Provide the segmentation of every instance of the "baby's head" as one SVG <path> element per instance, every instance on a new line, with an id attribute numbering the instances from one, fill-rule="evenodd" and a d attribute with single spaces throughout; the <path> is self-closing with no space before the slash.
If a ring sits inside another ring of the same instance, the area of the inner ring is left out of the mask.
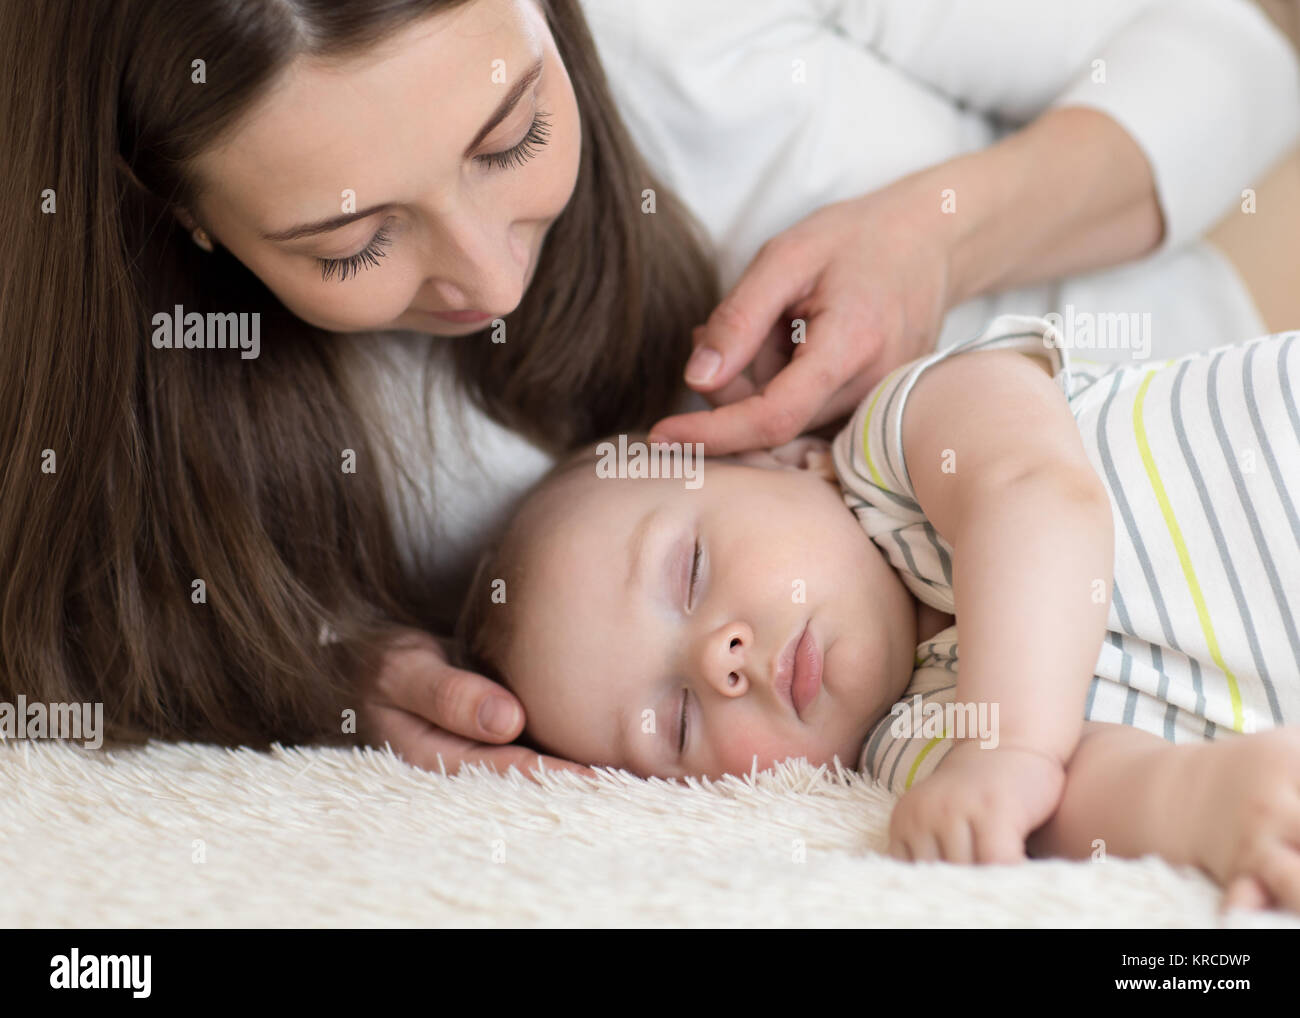
<path id="1" fill-rule="evenodd" d="M 915 643 L 914 601 L 843 502 L 825 441 L 801 439 L 773 451 L 707 461 L 698 477 L 610 477 L 604 444 L 588 447 L 561 464 L 524 500 L 497 547 L 482 561 L 458 628 L 462 665 L 501 680 L 525 705 L 527 741 L 542 752 L 592 765 L 622 768 L 645 777 L 743 775 L 793 756 L 853 767 L 867 732 L 900 696 L 911 675 Z"/>

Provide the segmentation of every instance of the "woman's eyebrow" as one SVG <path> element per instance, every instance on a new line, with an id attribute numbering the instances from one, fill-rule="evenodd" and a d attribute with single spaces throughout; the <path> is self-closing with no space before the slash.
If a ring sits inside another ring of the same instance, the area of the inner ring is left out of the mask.
<path id="1" fill-rule="evenodd" d="M 482 142 L 511 112 L 527 90 L 541 75 L 543 68 L 543 58 L 538 58 L 536 62 L 515 82 L 497 108 L 487 120 L 463 153 L 463 158 L 467 158 Z"/>
<path id="2" fill-rule="evenodd" d="M 261 234 L 262 239 L 277 242 L 284 242 L 331 231 L 380 212 L 387 211 L 395 207 L 392 203 L 384 203 L 363 209 L 357 212 L 343 214 L 312 223 L 304 224 L 281 231 Z"/>
<path id="3" fill-rule="evenodd" d="M 497 108 L 485 122 L 466 149 L 463 157 L 467 158 L 498 125 L 509 116 L 524 94 L 542 74 L 544 58 L 539 59 L 516 81 Z M 394 207 L 392 203 L 385 203 L 354 212 L 335 216 L 312 223 L 303 224 L 281 231 L 262 233 L 262 239 L 275 242 L 284 242 L 331 231 L 379 212 L 386 211 Z"/>

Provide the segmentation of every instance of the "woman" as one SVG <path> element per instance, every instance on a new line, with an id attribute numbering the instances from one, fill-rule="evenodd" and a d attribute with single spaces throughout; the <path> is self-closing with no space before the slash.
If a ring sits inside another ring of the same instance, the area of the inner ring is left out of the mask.
<path id="1" fill-rule="evenodd" d="M 357 733 L 423 766 L 470 761 L 531 766 L 537 754 L 509 743 L 524 723 L 516 700 L 484 678 L 447 667 L 434 634 L 455 603 L 468 564 L 514 498 L 564 449 L 601 433 L 647 425 L 679 408 L 690 326 L 707 319 L 722 367 L 696 383 L 724 403 L 773 378 L 760 399 L 736 415 L 660 425 L 704 431 L 714 451 L 831 419 L 866 381 L 935 339 L 945 311 L 963 298 L 1023 280 L 1025 263 L 1048 277 L 1137 256 L 1161 243 L 1160 193 L 1141 149 L 1111 115 L 1061 108 L 980 153 L 971 133 L 911 156 L 916 168 L 946 158 L 983 217 L 955 216 L 953 236 L 915 215 L 923 193 L 896 159 L 846 207 L 833 201 L 767 247 L 747 278 L 767 280 L 798 264 L 798 284 L 761 302 L 745 280 L 722 306 L 706 247 L 672 193 L 691 178 L 646 170 L 620 122 L 580 8 L 570 0 L 103 2 L 0 14 L 5 67 L 13 69 L 0 126 L 12 155 L 0 223 L 13 256 L 0 296 L 4 367 L 5 488 L 0 546 L 6 584 L 0 615 L 0 669 L 8 692 L 42 700 L 103 700 L 114 737 L 156 734 L 252 744 Z M 260 355 L 168 346 L 165 322 L 174 313 L 261 314 Z M 1294 81 L 1294 60 L 1272 33 L 1235 13 L 1213 23 L 1240 41 L 1234 73 L 1272 85 Z M 780 350 L 739 371 L 781 311 L 805 312 L 814 323 L 806 352 L 781 371 Z M 1233 172 L 1262 173 L 1296 122 L 1289 109 L 1263 119 L 1268 136 L 1220 154 Z M 1025 188 L 1047 178 L 1009 223 L 1035 231 L 1020 237 L 978 192 L 1011 168 Z M 835 342 L 862 331 L 861 286 L 878 318 L 848 356 Z M 734 211 L 769 237 L 785 225 L 751 208 Z M 1062 194 L 1043 153 L 1072 168 L 1070 202 Z M 725 165 L 741 181 L 761 179 L 766 167 L 732 159 Z M 596 35 L 617 81 L 617 35 Z M 697 187 L 691 210 L 709 216 L 708 192 Z M 641 5 L 682 17 L 687 7 Z"/>
<path id="2" fill-rule="evenodd" d="M 748 6 L 743 29 L 707 16 L 688 0 L 643 5 L 588 0 L 589 15 L 609 65 L 628 64 L 612 81 L 623 114 L 655 142 L 644 147 L 724 242 L 723 282 L 731 292 L 700 331 L 688 381 L 727 408 L 657 428 L 665 440 L 702 441 L 715 452 L 779 443 L 847 412 L 898 361 L 971 337 L 998 313 L 1060 313 L 1070 321 L 1134 315 L 1144 334 L 1078 353 L 1103 359 L 1165 358 L 1300 324 L 1294 268 L 1300 248 L 1300 159 L 1297 152 L 1268 172 L 1295 144 L 1300 126 L 1300 79 L 1293 50 L 1260 10 L 1243 0 L 1101 0 L 1094 2 L 994 0 L 968 5 L 939 0 L 769 0 Z M 807 322 L 800 346 L 791 345 L 790 317 Z M 691 131 L 700 122 L 726 124 L 726 132 Z M 634 48 L 656 58 L 631 59 Z"/>
<path id="3" fill-rule="evenodd" d="M 479 517 L 495 514 L 559 451 L 588 436 L 645 423 L 674 407 L 691 325 L 705 317 L 718 296 L 710 264 L 680 205 L 644 168 L 619 122 L 576 4 L 532 5 L 443 2 L 102 2 L 4 6 L 6 188 L 2 217 L 10 252 L 0 307 L 4 365 L 5 493 L 0 545 L 6 578 L 0 635 L 5 700 L 104 701 L 108 735 L 186 737 L 254 745 L 347 732 L 353 712 L 370 722 L 353 688 L 357 676 L 375 673 L 374 649 L 433 625 L 455 558 L 440 559 L 441 573 L 404 574 L 409 542 L 390 522 L 381 460 L 395 436 L 371 428 L 374 364 L 336 334 L 353 333 L 388 352 L 377 330 L 413 330 L 446 338 L 447 368 L 486 412 L 466 412 L 471 428 L 496 443 L 495 472 L 477 494 Z M 175 314 L 261 314 L 259 352 L 174 348 L 157 322 Z M 484 326 L 455 320 L 477 307 L 503 319 L 505 343 L 456 342 Z M 465 454 L 452 433 L 426 459 Z M 642 216 L 641 190 L 658 189 L 657 215 Z"/>

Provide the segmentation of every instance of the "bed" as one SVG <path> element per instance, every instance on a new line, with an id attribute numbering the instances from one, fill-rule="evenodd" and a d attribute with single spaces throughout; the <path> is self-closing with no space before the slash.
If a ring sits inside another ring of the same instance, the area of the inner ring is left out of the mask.
<path id="1" fill-rule="evenodd" d="M 479 765 L 454 776 L 409 767 L 389 751 L 277 747 L 270 752 L 163 743 L 93 752 L 62 742 L 12 742 L 0 749 L 0 871 L 8 877 L 0 903 L 0 924 L 19 927 L 806 927 L 1171 927 L 1268 926 L 1300 929 L 1300 917 L 1276 912 L 1217 914 L 1218 890 L 1207 877 L 1158 860 L 1036 861 L 1019 866 L 985 867 L 901 863 L 883 856 L 892 795 L 865 777 L 795 761 L 739 779 L 677 783 L 604 770 L 597 780 L 566 772 L 545 772 L 537 784 L 516 771 L 503 776 Z"/>

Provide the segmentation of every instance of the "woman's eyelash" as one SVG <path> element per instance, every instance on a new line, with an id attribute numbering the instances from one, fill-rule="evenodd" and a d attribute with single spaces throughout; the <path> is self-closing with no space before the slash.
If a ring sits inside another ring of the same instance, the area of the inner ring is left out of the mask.
<path id="1" fill-rule="evenodd" d="M 385 254 L 384 249 L 392 240 L 385 227 L 381 227 L 364 249 L 356 254 L 342 259 L 318 258 L 324 281 L 336 275 L 341 283 L 365 268 L 373 268 Z M 520 143 L 503 153 L 489 154 L 475 158 L 492 168 L 508 168 L 521 165 L 535 156 L 537 151 L 548 142 L 550 130 L 548 115 L 539 109 L 528 131 Z"/>
<path id="2" fill-rule="evenodd" d="M 528 131 L 520 143 L 503 153 L 481 155 L 474 158 L 491 168 L 503 169 L 521 165 L 535 156 L 537 151 L 547 143 L 550 131 L 548 114 L 539 109 Z"/>
<path id="3" fill-rule="evenodd" d="M 376 266 L 385 253 L 383 249 L 392 241 L 386 224 L 378 230 L 364 249 L 356 254 L 342 259 L 317 258 L 322 270 L 322 279 L 326 281 L 336 274 L 341 282 L 356 274 L 363 268 L 370 268 Z"/>

